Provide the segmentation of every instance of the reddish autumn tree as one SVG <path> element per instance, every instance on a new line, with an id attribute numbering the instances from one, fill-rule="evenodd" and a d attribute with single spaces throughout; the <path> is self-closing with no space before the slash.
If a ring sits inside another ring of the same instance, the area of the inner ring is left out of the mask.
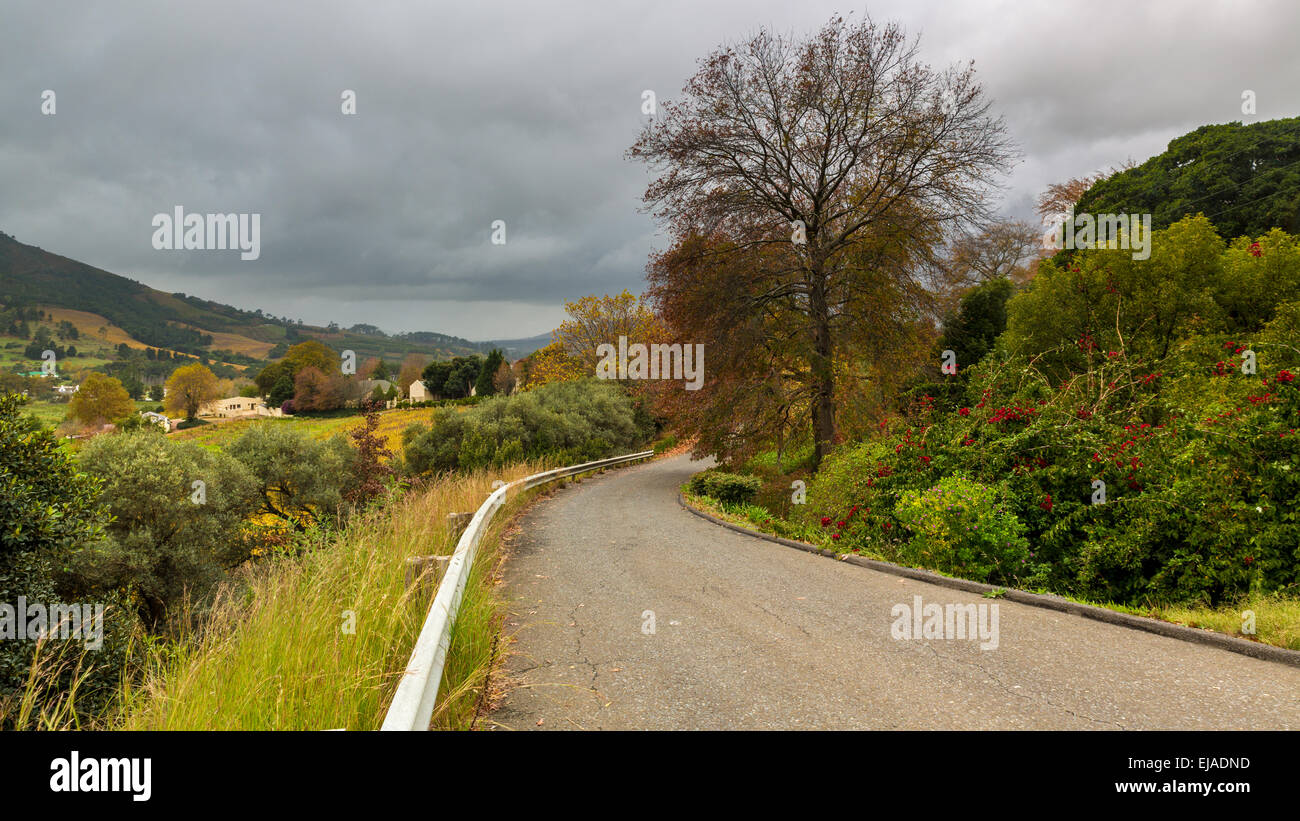
<path id="1" fill-rule="evenodd" d="M 386 441 L 377 433 L 381 403 L 368 400 L 362 400 L 363 423 L 348 433 L 356 449 L 356 457 L 352 466 L 352 480 L 343 496 L 352 505 L 363 506 L 384 492 L 385 481 L 394 471 L 385 461 L 390 454 Z"/>
<path id="2" fill-rule="evenodd" d="M 729 239 L 696 237 L 687 238 L 653 259 L 648 269 L 649 295 L 670 333 L 657 341 L 704 346 L 704 385 L 697 391 L 686 390 L 684 383 L 669 381 L 646 383 L 643 387 L 659 411 L 679 432 L 696 437 L 696 455 L 715 454 L 724 459 L 744 458 L 770 442 L 781 444 L 806 416 L 813 390 L 797 326 L 788 322 L 788 312 L 773 302 L 764 311 L 749 311 L 754 284 L 763 282 L 764 249 L 757 248 L 748 254 L 730 254 Z"/>
<path id="3" fill-rule="evenodd" d="M 376 357 L 369 357 L 357 368 L 356 375 L 359 379 L 384 378 L 382 377 L 373 377 L 373 375 L 380 365 L 382 360 Z"/>
<path id="4" fill-rule="evenodd" d="M 314 366 L 306 366 L 294 377 L 294 412 L 324 411 L 333 410 L 341 407 L 345 399 L 346 386 L 341 375 L 337 373 L 327 373 Z"/>
<path id="5" fill-rule="evenodd" d="M 756 296 L 783 265 L 779 252 L 771 246 L 753 249 L 750 253 L 728 253 L 728 239 L 693 237 L 656 256 L 648 268 L 649 294 L 676 342 L 705 345 L 705 377 L 702 389 L 691 392 L 678 382 L 646 383 L 661 415 L 670 419 L 677 430 L 696 437 L 696 455 L 715 454 L 724 459 L 742 459 L 774 444 L 780 458 L 790 440 L 809 441 L 811 407 L 820 384 L 809 363 L 811 345 L 796 297 L 764 301 L 762 310 L 753 310 Z M 934 294 L 911 278 L 859 277 L 853 290 L 833 294 L 839 316 L 852 315 L 855 321 L 834 323 L 838 347 L 833 364 L 836 411 L 851 435 L 861 434 L 869 418 L 878 418 L 902 383 L 916 372 L 934 337 Z M 846 263 L 860 272 L 905 264 L 882 253 L 854 252 Z"/>
<path id="6" fill-rule="evenodd" d="M 861 318 L 861 296 L 878 290 L 880 277 L 903 281 L 919 260 L 933 258 L 946 232 L 987 220 L 987 191 L 1016 155 L 1000 119 L 994 117 L 970 66 L 934 71 L 918 59 L 918 43 L 894 24 L 848 23 L 838 16 L 809 39 L 797 40 L 762 31 L 745 43 L 713 52 L 686 85 L 682 99 L 662 104 L 662 116 L 649 124 L 628 154 L 661 172 L 646 190 L 645 201 L 683 249 L 695 235 L 712 239 L 702 253 L 750 260 L 761 249 L 763 262 L 746 288 L 716 297 L 744 296 L 731 318 L 781 314 L 780 348 L 796 353 L 808 375 L 808 405 L 817 465 L 836 439 L 836 352 Z M 727 264 L 732 272 L 718 281 L 745 275 L 743 265 Z"/>

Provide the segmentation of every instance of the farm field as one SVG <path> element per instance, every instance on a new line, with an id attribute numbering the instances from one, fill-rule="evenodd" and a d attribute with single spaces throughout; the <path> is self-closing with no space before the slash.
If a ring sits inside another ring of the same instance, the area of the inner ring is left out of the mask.
<path id="1" fill-rule="evenodd" d="M 190 328 L 211 336 L 214 340 L 211 347 L 215 350 L 225 350 L 258 358 L 267 358 L 271 350 L 275 347 L 275 343 L 256 340 L 243 335 L 209 330 L 197 326 L 184 323 L 176 323 L 184 327 Z"/>
<path id="2" fill-rule="evenodd" d="M 123 343 L 129 348 L 141 351 L 156 347 L 141 342 L 103 316 L 86 311 L 42 305 L 37 305 L 48 315 L 49 319 L 31 323 L 32 330 L 42 325 L 55 332 L 60 322 L 67 321 L 77 328 L 80 335 L 77 339 L 59 340 L 65 344 L 74 344 L 81 355 L 68 358 L 59 363 L 61 372 L 74 374 L 81 369 L 97 368 L 115 359 L 117 346 Z M 256 357 L 266 357 L 275 343 L 258 341 L 243 335 L 210 331 L 184 323 L 173 323 L 184 327 L 188 327 L 213 336 L 213 350 L 227 350 Z M 40 363 L 23 357 L 23 350 L 30 340 L 7 335 L 0 335 L 0 367 L 7 369 L 16 364 L 26 364 L 35 369 Z M 177 352 L 193 360 L 193 355 Z"/>
<path id="3" fill-rule="evenodd" d="M 102 355 L 107 349 L 93 341 L 84 345 L 80 339 L 71 343 L 78 346 L 79 356 L 67 357 L 59 362 L 60 372 L 66 374 L 74 373 L 84 369 L 91 369 L 99 367 L 111 361 L 109 356 Z M 24 357 L 24 350 L 30 341 L 12 336 L 0 335 L 0 369 L 11 371 L 15 365 L 22 365 L 24 370 L 39 370 L 41 362 Z"/>
<path id="4" fill-rule="evenodd" d="M 235 440 L 251 426 L 260 424 L 291 425 L 306 432 L 314 439 L 326 439 L 338 433 L 344 433 L 361 423 L 361 415 L 333 417 L 305 417 L 295 416 L 271 419 L 243 419 L 211 422 L 205 425 L 172 433 L 171 438 L 197 442 L 205 447 L 220 448 Z M 381 412 L 378 432 L 386 441 L 389 449 L 394 453 L 400 452 L 402 431 L 411 424 L 418 423 L 427 425 L 439 409 L 431 407 L 408 409 L 399 409 Z"/>
<path id="5" fill-rule="evenodd" d="M 68 402 L 35 401 L 27 403 L 23 408 L 23 412 L 35 417 L 46 427 L 57 428 L 65 419 L 69 406 Z M 151 411 L 160 407 L 158 402 L 142 400 L 134 403 L 137 411 Z"/>

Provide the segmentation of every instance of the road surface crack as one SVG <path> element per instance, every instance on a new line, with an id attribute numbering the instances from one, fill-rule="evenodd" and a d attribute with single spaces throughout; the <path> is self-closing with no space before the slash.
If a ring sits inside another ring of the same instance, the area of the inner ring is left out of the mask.
<path id="1" fill-rule="evenodd" d="M 1030 701 L 1039 700 L 1076 718 L 1081 718 L 1096 723 L 1106 725 L 1113 725 L 1122 730 L 1127 729 L 1122 724 L 1114 721 L 1099 719 L 1075 711 L 1044 696 L 1035 697 L 1028 694 L 1019 692 L 1003 683 L 999 677 L 981 664 L 939 654 L 933 645 L 927 643 L 926 646 L 938 659 L 962 664 L 976 668 L 983 673 L 999 687 L 1009 694 Z"/>

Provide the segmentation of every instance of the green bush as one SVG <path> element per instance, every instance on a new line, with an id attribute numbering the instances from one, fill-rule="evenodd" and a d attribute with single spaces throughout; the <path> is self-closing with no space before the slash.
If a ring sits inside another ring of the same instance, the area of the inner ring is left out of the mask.
<path id="1" fill-rule="evenodd" d="M 734 474 L 710 469 L 694 475 L 688 483 L 689 490 L 695 494 L 709 497 L 725 504 L 734 505 L 747 505 L 754 499 L 761 486 L 761 480 L 757 477 Z"/>
<path id="2" fill-rule="evenodd" d="M 527 393 L 489 398 L 467 411 L 443 410 L 421 432 L 409 429 L 403 435 L 407 469 L 416 474 L 500 467 L 525 460 L 546 460 L 565 464 L 589 461 L 633 450 L 648 438 L 650 431 L 638 418 L 632 401 L 617 385 L 590 379 L 583 382 L 552 383 Z"/>
<path id="3" fill-rule="evenodd" d="M 105 603 L 104 643 L 88 660 L 99 669 L 88 672 L 77 691 L 75 708 L 93 711 L 106 703 L 116 685 L 133 619 L 125 618 L 114 594 L 88 602 L 62 584 L 59 570 L 75 547 L 101 540 L 108 513 L 100 506 L 98 482 L 80 470 L 65 453 L 52 433 L 21 413 L 21 399 L 15 394 L 0 395 L 0 601 L 16 609 L 20 595 L 30 604 Z M 36 640 L 0 639 L 0 726 L 13 727 L 12 702 L 20 697 L 31 669 Z M 69 692 L 74 671 L 67 669 L 43 681 L 55 697 Z M 45 653 L 61 651 L 63 642 L 50 642 Z"/>
<path id="4" fill-rule="evenodd" d="M 69 558 L 70 581 L 79 592 L 90 593 L 120 589 L 130 592 L 146 625 L 152 630 L 164 628 L 169 609 L 186 597 L 200 600 L 227 571 L 249 558 L 248 542 L 241 537 L 246 520 L 257 510 L 258 484 L 252 473 L 236 458 L 190 443 L 142 432 L 95 437 L 81 454 L 81 468 L 102 482 L 102 499 L 114 518 L 107 528 L 110 539 L 80 545 Z"/>
<path id="5" fill-rule="evenodd" d="M 242 464 L 256 480 L 260 512 L 286 521 L 300 532 L 327 517 L 337 517 L 341 512 L 356 458 L 356 451 L 341 434 L 324 441 L 313 439 L 304 432 L 282 424 L 265 423 L 252 426 L 226 448 L 226 453 Z"/>
<path id="6" fill-rule="evenodd" d="M 981 484 L 959 475 L 942 478 L 936 485 L 922 491 L 905 491 L 894 508 L 897 519 L 910 531 L 911 537 L 898 557 L 904 563 L 923 566 L 981 581 L 1010 581 L 1024 575 L 1030 554 L 1024 526 L 1012 510 L 1013 504 L 1006 489 Z"/>
<path id="7" fill-rule="evenodd" d="M 669 434 L 653 444 L 653 450 L 656 455 L 661 454 L 676 447 L 678 443 L 677 436 Z"/>
<path id="8" fill-rule="evenodd" d="M 793 514 L 799 523 L 820 529 L 828 543 L 978 577 L 987 570 L 994 579 L 1014 575 L 1022 586 L 1138 606 L 1153 602 L 1219 605 L 1250 594 L 1292 591 L 1300 584 L 1300 515 L 1291 503 L 1300 493 L 1300 352 L 1297 348 L 1300 302 L 1277 306 L 1272 321 L 1258 333 L 1246 335 L 1199 335 L 1174 343 L 1168 357 L 1138 360 L 1123 349 L 1076 348 L 1085 369 L 1058 380 L 1040 371 L 1032 359 L 995 353 L 970 369 L 957 408 L 942 411 L 924 397 L 903 417 L 887 421 L 878 438 L 836 450 L 808 486 L 807 504 Z M 954 475 L 998 490 L 1032 548 L 1018 571 L 1016 555 L 990 560 L 943 553 L 913 528 L 926 493 Z M 1249 348 L 1257 354 L 1258 374 L 1242 374 L 1240 354 Z M 1095 482 L 1105 482 L 1106 501 L 1094 505 Z"/>

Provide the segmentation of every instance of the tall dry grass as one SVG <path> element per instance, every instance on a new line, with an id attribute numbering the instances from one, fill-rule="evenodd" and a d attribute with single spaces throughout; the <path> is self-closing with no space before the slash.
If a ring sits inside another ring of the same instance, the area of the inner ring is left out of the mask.
<path id="1" fill-rule="evenodd" d="M 354 519 L 345 531 L 327 536 L 317 548 L 297 558 L 256 565 L 223 592 L 201 636 L 192 636 L 153 654 L 143 679 L 124 685 L 114 726 L 124 729 L 378 729 L 422 624 L 433 594 L 413 595 L 405 590 L 405 559 L 420 555 L 448 555 L 456 547 L 447 529 L 447 514 L 476 510 L 489 493 L 493 479 L 512 480 L 536 471 L 535 467 L 520 466 L 492 473 L 443 477 L 371 514 Z M 499 512 L 481 544 L 454 629 L 433 727 L 464 728 L 472 721 L 491 658 L 499 611 L 490 573 L 497 560 L 500 532 L 524 498 L 517 495 Z"/>

